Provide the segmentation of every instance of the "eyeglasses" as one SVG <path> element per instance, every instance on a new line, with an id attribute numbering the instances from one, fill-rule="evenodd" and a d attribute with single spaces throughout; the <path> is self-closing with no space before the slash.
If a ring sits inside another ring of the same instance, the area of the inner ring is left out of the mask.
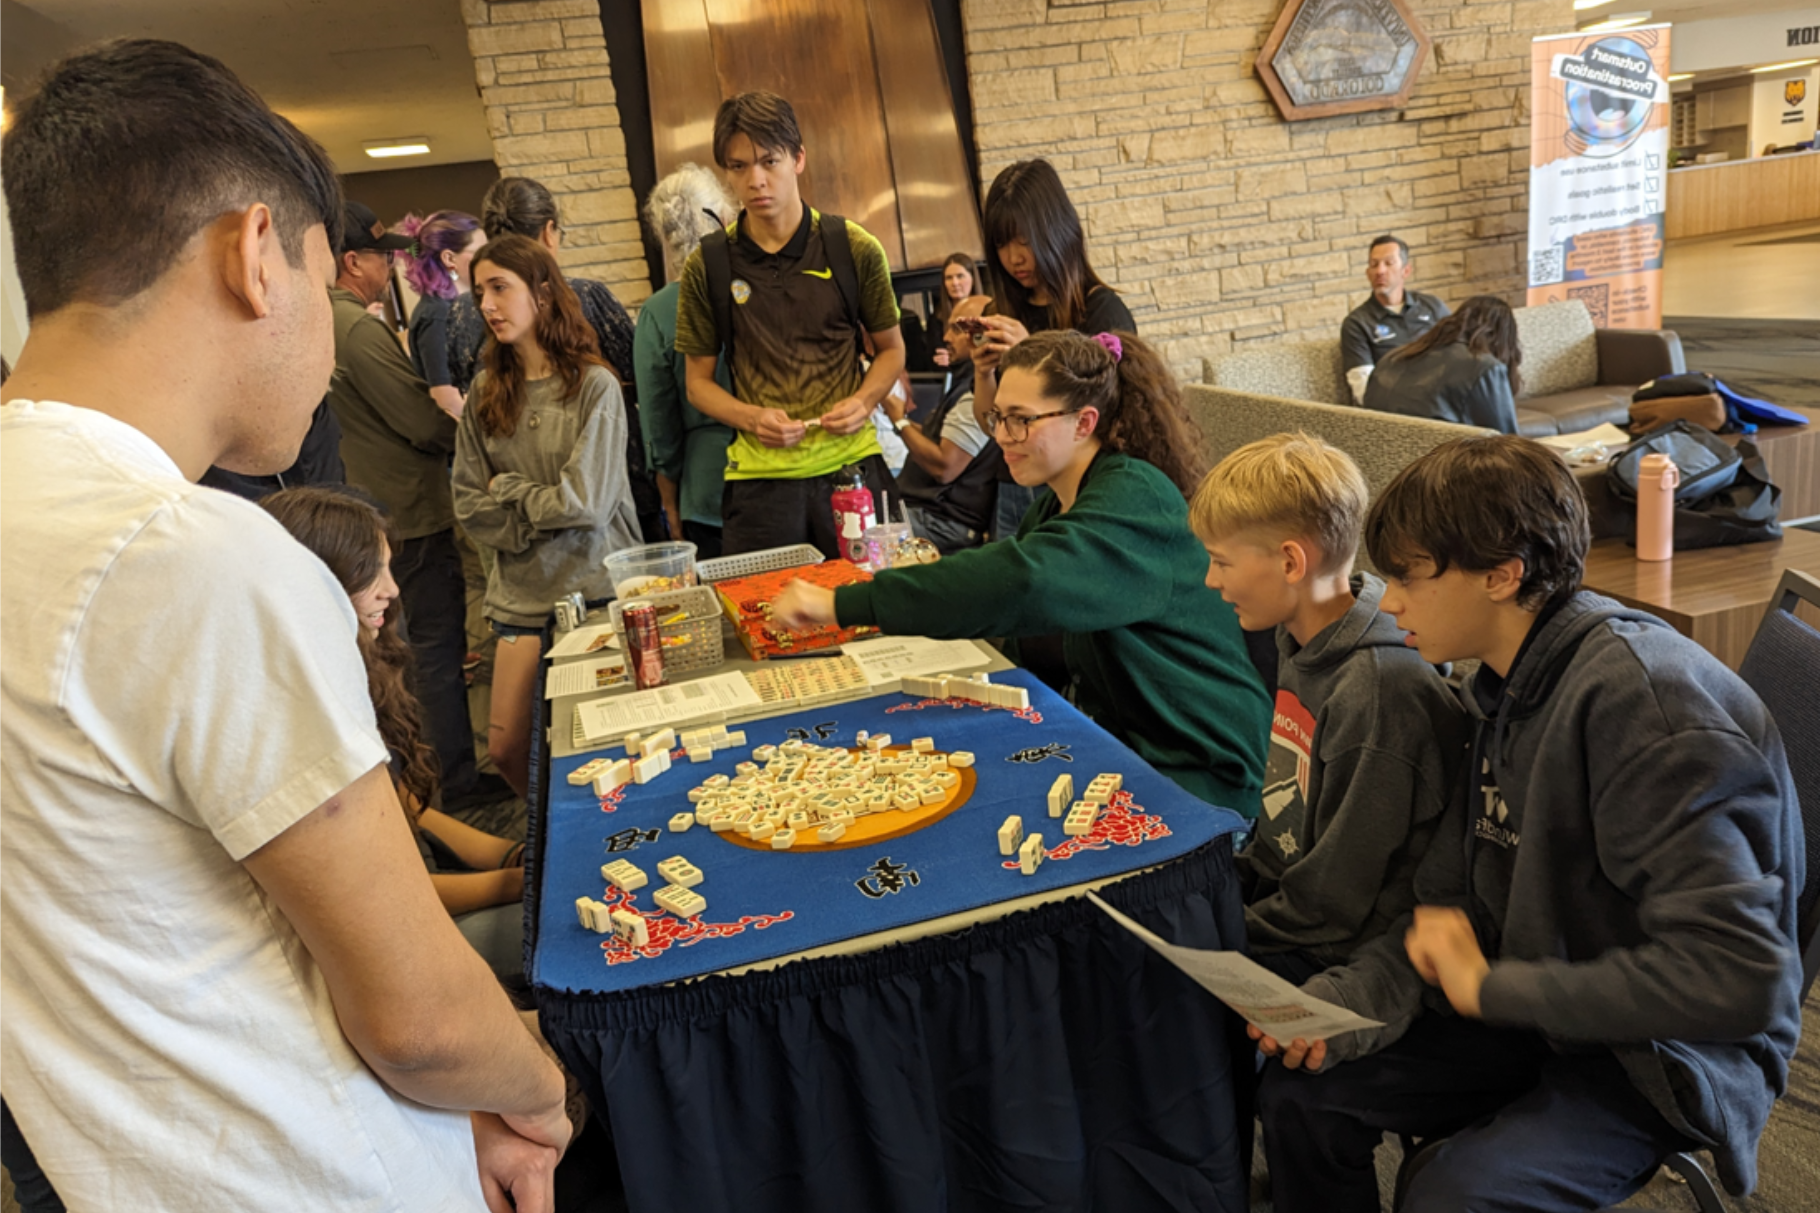
<path id="1" fill-rule="evenodd" d="M 1074 414 L 1080 410 L 1063 410 L 1031 415 L 1002 413 L 995 408 L 987 412 L 984 419 L 988 433 L 996 435 L 1002 426 L 1007 439 L 1014 442 L 1027 440 L 1032 423 L 1045 419 Z"/>

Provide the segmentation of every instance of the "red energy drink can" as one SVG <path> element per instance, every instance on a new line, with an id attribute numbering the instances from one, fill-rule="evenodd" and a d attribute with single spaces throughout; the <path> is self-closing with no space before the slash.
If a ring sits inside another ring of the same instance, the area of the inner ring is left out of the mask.
<path id="1" fill-rule="evenodd" d="M 651 603 L 626 606 L 622 613 L 625 636 L 627 663 L 635 688 L 646 689 L 662 685 L 665 681 L 661 634 L 657 607 Z"/>

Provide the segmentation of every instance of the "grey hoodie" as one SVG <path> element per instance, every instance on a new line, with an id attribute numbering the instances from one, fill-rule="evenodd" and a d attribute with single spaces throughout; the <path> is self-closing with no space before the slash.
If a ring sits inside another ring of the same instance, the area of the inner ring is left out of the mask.
<path id="1" fill-rule="evenodd" d="M 1452 791 L 1470 736 L 1470 721 L 1436 671 L 1403 642 L 1405 634 L 1378 608 L 1385 584 L 1368 573 L 1352 578 L 1356 601 L 1344 617 L 1325 628 L 1303 648 L 1280 626 L 1278 684 L 1261 814 L 1238 863 L 1246 888 L 1249 947 L 1256 954 L 1301 950 L 1323 965 L 1344 964 L 1358 947 L 1381 935 L 1414 906 L 1413 874 Z"/>
<path id="2" fill-rule="evenodd" d="M 1796 901 L 1806 873 L 1801 824 L 1782 743 L 1768 711 L 1738 676 L 1657 619 L 1583 591 L 1537 623 L 1506 681 L 1481 668 L 1464 699 L 1478 720 L 1473 779 L 1447 813 L 1416 878 L 1421 902 L 1467 906 L 1492 967 L 1480 994 L 1486 1023 L 1537 1031 L 1563 1051 L 1608 1048 L 1667 1122 L 1713 1149 L 1724 1186 L 1741 1195 L 1755 1186 L 1757 1143 L 1775 1099 L 1783 1092 L 1800 1028 Z M 1425 995 L 1418 979 L 1388 935 L 1346 969 L 1320 974 L 1306 988 L 1403 1026 Z"/>
<path id="3" fill-rule="evenodd" d="M 477 376 L 456 434 L 453 493 L 456 515 L 475 541 L 495 549 L 498 557 L 488 582 L 484 612 L 489 619 L 529 628 L 544 624 L 557 598 L 577 589 L 592 601 L 612 597 L 612 584 L 602 562 L 607 554 L 641 543 L 625 458 L 626 425 L 620 387 L 604 366 L 586 369 L 574 399 L 564 400 L 560 375 L 526 383 L 526 403 L 512 436 L 485 435 L 478 423 L 478 394 L 486 375 Z"/>

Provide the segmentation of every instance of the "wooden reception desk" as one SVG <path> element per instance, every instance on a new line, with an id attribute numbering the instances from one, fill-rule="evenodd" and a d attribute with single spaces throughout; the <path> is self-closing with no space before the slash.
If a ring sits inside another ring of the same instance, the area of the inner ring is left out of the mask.
<path id="1" fill-rule="evenodd" d="M 1666 211 L 1666 237 L 1671 240 L 1820 220 L 1820 152 L 1811 151 L 1673 169 L 1669 172 Z"/>

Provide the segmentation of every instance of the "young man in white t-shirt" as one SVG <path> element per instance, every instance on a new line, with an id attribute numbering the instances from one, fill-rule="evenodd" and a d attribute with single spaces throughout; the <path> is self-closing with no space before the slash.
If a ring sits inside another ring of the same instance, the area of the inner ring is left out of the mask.
<path id="1" fill-rule="evenodd" d="M 327 156 L 214 61 L 167 42 L 108 43 L 66 59 L 14 116 L 4 146 L 4 180 L 31 332 L 0 409 L 0 912 L 0 1061 L 4 1096 L 58 1192 L 75 1208 L 424 1210 L 551 1209 L 553 1168 L 569 1137 L 560 1072 L 545 1059 L 434 894 L 393 791 L 370 703 L 351 602 L 324 567 L 251 504 L 192 483 L 210 464 L 257 475 L 291 464 L 334 365 L 328 286 L 341 193 Z"/>

